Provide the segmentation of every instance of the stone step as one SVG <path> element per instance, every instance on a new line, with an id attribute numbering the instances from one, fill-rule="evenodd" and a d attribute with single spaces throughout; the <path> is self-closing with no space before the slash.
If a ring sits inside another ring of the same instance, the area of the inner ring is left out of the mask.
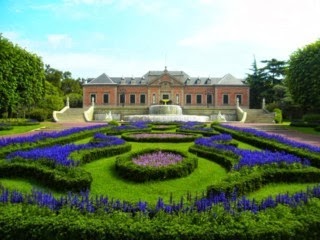
<path id="1" fill-rule="evenodd" d="M 69 108 L 63 113 L 59 113 L 58 112 L 57 117 L 59 121 L 60 122 L 85 122 L 85 120 L 83 114 L 85 110 L 86 109 L 80 108 Z"/>
<path id="2" fill-rule="evenodd" d="M 247 118 L 245 122 L 248 123 L 273 123 L 274 121 L 274 113 L 268 113 L 264 111 L 261 109 L 248 109 L 246 110 L 247 114 Z"/>

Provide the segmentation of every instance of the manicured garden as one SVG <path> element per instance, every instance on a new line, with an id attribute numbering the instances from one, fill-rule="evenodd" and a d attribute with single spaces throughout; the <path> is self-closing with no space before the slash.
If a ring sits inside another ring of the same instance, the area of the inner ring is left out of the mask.
<path id="1" fill-rule="evenodd" d="M 24 137 L 0 139 L 0 239 L 219 239 L 316 239 L 320 234 L 319 226 L 320 222 L 320 148 L 310 146 L 259 131 L 216 124 L 208 125 L 193 122 L 170 124 L 150 124 L 143 121 L 119 126 L 113 124 L 70 129 L 51 133 L 40 133 Z"/>

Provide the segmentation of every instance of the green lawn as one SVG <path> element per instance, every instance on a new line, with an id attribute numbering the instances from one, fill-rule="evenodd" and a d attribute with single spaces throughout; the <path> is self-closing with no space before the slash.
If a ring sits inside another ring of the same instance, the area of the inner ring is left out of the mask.
<path id="1" fill-rule="evenodd" d="M 260 201 L 270 196 L 274 197 L 279 194 L 283 194 L 287 193 L 291 194 L 302 191 L 306 191 L 306 190 L 308 186 L 312 187 L 317 185 L 320 183 L 278 183 L 276 184 L 272 183 L 274 184 L 269 184 L 265 186 L 257 191 L 250 193 L 250 194 L 246 196 L 250 199 L 254 198 L 258 201 Z"/>
<path id="2" fill-rule="evenodd" d="M 22 126 L 14 126 L 12 130 L 4 130 L 0 131 L 0 136 L 10 135 L 14 134 L 18 134 L 23 133 L 30 132 L 30 131 L 42 128 L 50 128 L 50 129 L 54 128 L 58 128 L 60 127 L 59 124 L 51 122 L 42 122 L 38 125 Z"/>
<path id="3" fill-rule="evenodd" d="M 120 178 L 114 170 L 115 157 L 104 158 L 85 165 L 83 168 L 92 174 L 94 180 L 91 186 L 91 194 L 101 194 L 118 199 L 124 199 L 135 202 L 140 199 L 150 202 L 154 202 L 161 196 L 165 201 L 169 201 L 171 193 L 175 201 L 179 201 L 182 196 L 187 196 L 187 193 L 191 193 L 193 197 L 201 195 L 205 192 L 207 186 L 218 181 L 227 175 L 226 170 L 218 164 L 202 158 L 199 158 L 199 164 L 197 169 L 189 176 L 182 178 L 162 181 L 143 183 L 136 183 Z M 132 150 L 134 151 L 146 148 L 154 147 L 158 148 L 186 150 L 192 143 L 140 143 L 136 143 L 132 142 Z"/>

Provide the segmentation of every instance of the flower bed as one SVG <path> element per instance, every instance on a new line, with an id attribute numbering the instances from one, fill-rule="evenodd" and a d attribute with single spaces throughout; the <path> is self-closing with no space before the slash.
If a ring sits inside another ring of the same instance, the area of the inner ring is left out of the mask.
<path id="1" fill-rule="evenodd" d="M 316 186 L 295 194 L 279 194 L 275 198 L 269 197 L 258 202 L 235 194 L 230 197 L 223 193 L 215 194 L 186 203 L 182 200 L 178 203 L 166 203 L 160 198 L 154 205 L 143 201 L 133 203 L 112 199 L 105 196 L 90 197 L 88 192 L 84 192 L 79 195 L 69 194 L 58 198 L 40 191 L 33 191 L 29 194 L 25 194 L 15 191 L 10 191 L 0 187 L 0 235 L 1 239 L 95 239 L 147 239 L 209 239 L 316 239 L 320 232 L 318 227 L 320 211 L 320 187 Z"/>
<path id="2" fill-rule="evenodd" d="M 108 157 L 127 152 L 131 150 L 131 145 L 119 138 L 99 133 L 96 133 L 92 141 L 86 144 L 74 145 L 76 144 L 58 145 L 50 147 L 40 148 L 36 148 L 26 151 L 19 151 L 13 152 L 7 156 L 7 162 L 0 162 L 0 175 L 8 177 L 12 177 L 14 176 L 34 179 L 45 185 L 58 190 L 69 190 L 78 191 L 89 188 L 92 181 L 91 174 L 77 167 L 76 166 L 82 163 L 86 163 L 102 157 Z"/>
<path id="3" fill-rule="evenodd" d="M 310 161 L 311 165 L 316 167 L 320 167 L 320 162 L 319 147 L 313 146 L 306 144 L 287 139 L 281 136 L 274 134 L 270 134 L 260 131 L 253 129 L 249 129 L 230 126 L 224 125 L 225 126 L 213 125 L 215 129 L 221 132 L 231 134 L 234 138 L 252 145 L 260 148 L 269 149 L 273 151 L 275 150 L 292 154 L 304 159 L 308 159 Z"/>
<path id="4" fill-rule="evenodd" d="M 124 156 L 117 157 L 116 164 L 116 169 L 119 175 L 127 179 L 138 182 L 142 182 L 154 180 L 162 180 L 174 178 L 183 177 L 189 175 L 196 168 L 198 163 L 196 158 L 192 157 L 191 158 L 187 152 L 183 152 L 171 150 L 147 149 L 140 152 L 128 154 Z"/>
<path id="5" fill-rule="evenodd" d="M 179 154 L 177 154 L 170 152 L 164 152 L 160 150 L 150 153 L 148 153 L 140 155 L 132 159 L 133 163 L 138 164 L 136 165 L 144 166 L 159 167 L 166 166 L 179 163 L 183 160 L 183 156 Z"/>
<path id="6" fill-rule="evenodd" d="M 191 200 L 182 198 L 180 202 L 165 203 L 161 198 L 155 203 L 141 201 L 134 203 L 112 199 L 105 196 L 90 196 L 88 191 L 79 195 L 71 193 L 58 197 L 38 191 L 26 194 L 2 188 L 0 183 L 0 239 L 7 239 L 85 239 L 141 239 L 145 238 L 156 239 L 249 239 L 316 239 L 320 232 L 319 226 L 320 206 L 320 185 L 292 195 L 282 194 L 274 198 L 269 197 L 260 201 L 246 198 L 242 195 L 258 189 L 265 184 L 276 182 L 320 182 L 320 169 L 301 165 L 305 158 L 282 152 L 261 151 L 249 153 L 232 145 L 230 136 L 222 134 L 208 138 L 198 138 L 193 148 L 198 157 L 202 154 L 213 161 L 229 162 L 231 170 L 226 178 L 208 188 L 207 196 L 195 197 Z M 0 176 L 5 177 L 29 177 L 45 183 L 49 188 L 77 191 L 89 187 L 92 179 L 89 173 L 77 167 L 64 167 L 58 164 L 53 169 L 36 161 L 14 160 L 5 163 L 6 169 L 0 160 Z M 156 149 L 123 155 L 116 158 L 126 167 L 134 165 L 132 169 L 123 169 L 124 174 L 129 174 L 128 179 L 140 181 L 152 181 L 151 174 L 156 180 L 169 179 L 168 175 L 161 176 L 162 172 L 152 172 L 148 170 L 163 169 L 166 174 L 173 172 L 169 168 L 179 166 L 178 173 L 193 171 L 197 159 L 191 158 L 188 153 L 169 150 L 167 152 L 183 156 L 183 160 L 175 164 L 167 164 L 163 166 L 142 166 L 133 163 L 132 158 L 146 154 L 150 156 Z M 128 143 L 119 145 L 97 148 L 89 148 L 76 151 L 69 155 L 70 159 L 83 163 L 116 151 L 120 153 L 119 147 L 125 147 L 128 152 Z M 92 144 L 102 143 L 106 135 L 97 135 Z M 261 137 L 255 137 L 253 141 L 266 140 Z M 249 161 L 239 166 L 242 158 Z M 275 141 L 268 139 L 269 147 Z M 186 158 L 191 160 L 186 163 Z"/>
<path id="7" fill-rule="evenodd" d="M 195 140 L 195 145 L 204 146 L 216 151 L 225 152 L 230 152 L 238 156 L 239 156 L 239 161 L 234 167 L 235 170 L 238 170 L 243 167 L 247 167 L 260 166 L 268 164 L 276 164 L 279 166 L 282 164 L 293 164 L 297 163 L 301 164 L 305 166 L 309 166 L 310 162 L 306 159 L 302 159 L 294 155 L 283 152 L 274 152 L 266 150 L 264 151 L 256 151 L 241 149 L 239 149 L 233 145 L 225 144 L 224 143 L 231 140 L 233 136 L 226 134 L 221 134 L 221 135 L 205 138 L 200 138 Z"/>
<path id="8" fill-rule="evenodd" d="M 69 156 L 72 152 L 84 150 L 89 149 L 100 148 L 112 146 L 120 145 L 125 143 L 125 141 L 116 137 L 112 136 L 108 136 L 104 134 L 100 133 L 96 133 L 92 141 L 86 144 L 74 145 L 76 144 L 59 145 L 55 145 L 50 147 L 40 148 L 34 148 L 30 150 L 24 151 L 16 151 L 11 153 L 5 158 L 10 161 L 16 158 L 35 161 L 42 160 L 47 160 L 52 162 L 54 166 L 56 165 L 60 165 L 68 167 L 76 166 L 80 163 L 69 158 Z"/>
<path id="9" fill-rule="evenodd" d="M 181 124 L 180 128 L 177 131 L 177 132 L 190 133 L 202 134 L 204 136 L 218 135 L 220 133 L 214 130 L 214 129 L 210 127 L 206 127 L 206 125 L 202 123 L 196 122 L 186 122 L 185 124 Z"/>
<path id="10" fill-rule="evenodd" d="M 107 131 L 108 129 L 107 125 L 93 125 L 95 126 L 83 127 L 77 127 L 64 130 L 56 132 L 41 132 L 33 135 L 27 136 L 18 137 L 0 138 L 0 157 L 5 157 L 9 153 L 18 150 L 26 150 L 31 149 L 37 147 L 41 147 L 52 146 L 56 144 L 66 144 L 83 138 L 88 137 L 97 132 Z"/>
<path id="11" fill-rule="evenodd" d="M 202 136 L 198 134 L 186 133 L 139 133 L 136 132 L 132 133 L 124 133 L 122 134 L 122 138 L 128 141 L 145 142 L 189 142 L 193 141 L 197 138 L 201 137 Z"/>

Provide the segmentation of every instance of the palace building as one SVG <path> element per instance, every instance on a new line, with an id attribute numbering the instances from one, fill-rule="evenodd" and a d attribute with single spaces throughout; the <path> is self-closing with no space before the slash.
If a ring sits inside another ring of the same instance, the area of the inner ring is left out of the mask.
<path id="1" fill-rule="evenodd" d="M 240 108 L 249 108 L 249 87 L 243 83 L 243 79 L 239 79 L 229 74 L 219 78 L 215 77 L 192 77 L 183 71 L 170 71 L 166 68 L 162 71 L 150 71 L 141 77 L 110 77 L 104 73 L 96 78 L 88 79 L 83 85 L 83 106 L 87 107 L 94 104 L 96 108 L 100 108 L 113 109 L 118 108 L 148 109 L 151 105 L 168 104 L 180 105 L 183 110 L 192 109 L 235 109 L 238 101 Z"/>

